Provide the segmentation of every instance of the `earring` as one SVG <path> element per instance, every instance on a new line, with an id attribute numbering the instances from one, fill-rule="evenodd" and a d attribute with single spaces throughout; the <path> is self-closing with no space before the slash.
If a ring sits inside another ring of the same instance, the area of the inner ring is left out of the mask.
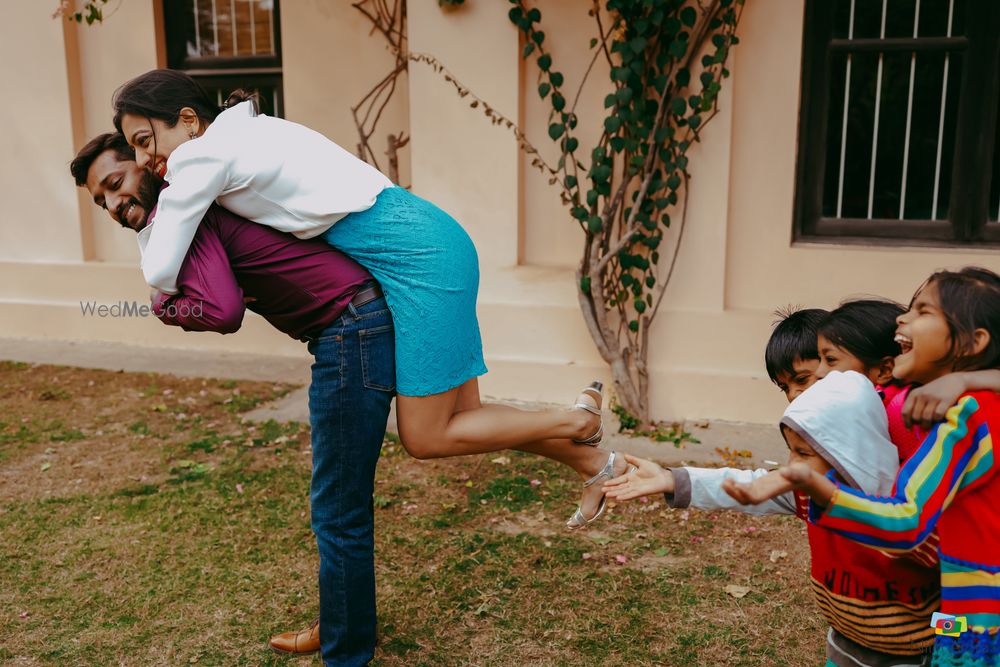
<path id="1" fill-rule="evenodd" d="M 196 133 L 194 130 L 190 130 L 189 133 L 189 138 L 192 139 L 196 138 Z"/>

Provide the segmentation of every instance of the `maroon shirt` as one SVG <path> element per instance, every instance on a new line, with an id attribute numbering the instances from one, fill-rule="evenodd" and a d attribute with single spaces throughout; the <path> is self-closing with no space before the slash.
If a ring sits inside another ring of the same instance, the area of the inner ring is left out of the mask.
<path id="1" fill-rule="evenodd" d="M 240 328 L 246 307 L 261 315 L 276 328 L 297 339 L 318 333 L 335 321 L 362 285 L 374 280 L 366 270 L 319 238 L 303 240 L 263 225 L 251 222 L 214 204 L 202 220 L 179 273 L 177 295 L 159 294 L 153 304 L 153 311 L 162 322 L 191 331 L 235 332 Z M 244 297 L 255 298 L 248 304 L 244 304 Z"/>

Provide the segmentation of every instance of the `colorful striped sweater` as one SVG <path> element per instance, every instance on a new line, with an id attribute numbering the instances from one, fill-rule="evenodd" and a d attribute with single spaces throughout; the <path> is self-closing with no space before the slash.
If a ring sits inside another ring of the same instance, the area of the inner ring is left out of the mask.
<path id="1" fill-rule="evenodd" d="M 963 395 L 947 414 L 946 419 L 934 427 L 912 457 L 902 466 L 890 497 L 868 496 L 858 490 L 839 484 L 826 509 L 811 503 L 809 521 L 853 540 L 887 552 L 906 552 L 922 544 L 936 529 L 939 534 L 939 551 L 941 562 L 941 612 L 966 617 L 969 630 L 958 637 L 935 636 L 935 664 L 1000 664 L 1000 522 L 1000 477 L 992 446 L 991 432 L 1000 429 L 1000 396 L 992 392 L 976 392 Z"/>

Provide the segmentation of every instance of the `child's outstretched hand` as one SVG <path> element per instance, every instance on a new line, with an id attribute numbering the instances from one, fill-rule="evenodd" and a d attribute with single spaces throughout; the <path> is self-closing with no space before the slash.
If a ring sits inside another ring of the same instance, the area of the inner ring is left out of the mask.
<path id="1" fill-rule="evenodd" d="M 724 491 L 742 505 L 756 505 L 781 495 L 796 488 L 795 483 L 786 478 L 782 473 L 784 469 L 772 471 L 766 475 L 759 477 L 748 483 L 739 483 L 730 478 L 724 479 L 721 485 Z"/>
<path id="2" fill-rule="evenodd" d="M 729 495 L 742 504 L 758 504 L 792 490 L 800 490 L 806 493 L 818 504 L 825 507 L 829 502 L 837 487 L 830 479 L 812 470 L 807 464 L 799 462 L 781 468 L 756 479 L 748 484 L 737 483 L 731 479 L 724 479 L 721 486 Z"/>
<path id="3" fill-rule="evenodd" d="M 960 373 L 950 373 L 934 380 L 924 386 L 912 388 L 908 394 L 901 413 L 906 427 L 911 428 L 916 424 L 928 431 L 935 423 L 944 420 L 947 410 L 957 403 L 959 397 L 968 390 L 964 375 Z"/>
<path id="4" fill-rule="evenodd" d="M 603 491 L 608 498 L 620 501 L 628 500 L 643 496 L 660 493 L 674 493 L 674 482 L 672 473 L 651 461 L 625 454 L 624 459 L 635 469 L 629 468 L 629 472 L 608 481 L 603 485 Z"/>

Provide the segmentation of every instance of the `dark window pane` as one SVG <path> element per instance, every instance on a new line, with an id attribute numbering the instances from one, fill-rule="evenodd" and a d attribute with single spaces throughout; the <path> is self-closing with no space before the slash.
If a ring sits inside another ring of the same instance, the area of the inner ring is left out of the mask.
<path id="1" fill-rule="evenodd" d="M 844 172 L 841 217 L 848 218 L 867 218 L 869 185 L 874 125 L 875 97 L 878 53 L 856 53 L 851 56 L 852 63 L 850 88 L 847 109 L 847 127 L 843 168 Z"/>
<path id="2" fill-rule="evenodd" d="M 894 53 L 884 55 L 882 61 L 881 99 L 879 111 L 878 133 L 875 162 L 874 189 L 872 196 L 872 218 L 879 219 L 899 218 L 903 159 L 905 145 L 909 76 L 911 58 L 909 53 Z"/>
<path id="3" fill-rule="evenodd" d="M 949 12 L 952 12 L 951 36 L 965 35 L 965 26 L 967 6 L 966 0 L 921 0 L 919 27 L 919 36 L 924 37 L 938 37 L 948 35 L 948 24 Z"/>
<path id="4" fill-rule="evenodd" d="M 885 33 L 885 38 L 912 38 L 914 34 L 914 22 L 917 0 L 888 0 Z"/>
<path id="5" fill-rule="evenodd" d="M 890 0 L 854 0 L 854 15 L 855 15 L 853 36 L 855 39 L 876 38 L 880 37 L 883 3 Z"/>

